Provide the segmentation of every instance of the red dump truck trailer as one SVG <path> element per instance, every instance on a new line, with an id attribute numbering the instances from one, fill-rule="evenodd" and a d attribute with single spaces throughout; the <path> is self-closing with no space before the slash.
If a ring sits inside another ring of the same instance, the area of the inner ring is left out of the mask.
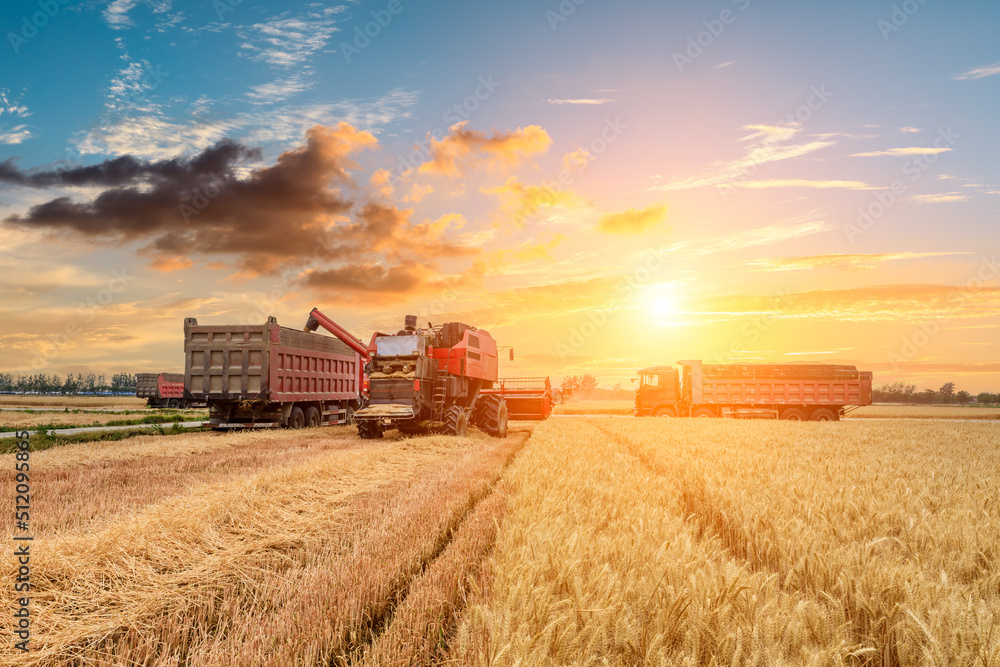
<path id="1" fill-rule="evenodd" d="M 824 364 L 779 365 L 763 364 L 737 365 L 711 365 L 695 360 L 677 362 L 682 371 L 670 366 L 655 366 L 639 370 L 639 385 L 636 389 L 634 415 L 640 416 L 683 417 L 719 417 L 827 421 L 839 420 L 853 406 L 871 405 L 872 399 L 872 373 L 858 370 L 853 366 Z"/>
<path id="2" fill-rule="evenodd" d="M 184 395 L 187 400 L 207 402 L 210 420 L 205 425 L 217 429 L 248 427 L 281 427 L 300 428 L 312 426 L 346 424 L 361 405 L 364 358 L 347 340 L 280 326 L 272 316 L 263 325 L 199 325 L 195 318 L 186 318 L 184 323 L 185 353 Z"/>
<path id="3" fill-rule="evenodd" d="M 165 408 L 182 409 L 190 407 L 204 407 L 204 403 L 187 400 L 184 395 L 184 373 L 138 373 L 136 377 L 136 397 L 147 399 L 147 406 L 151 408 Z"/>

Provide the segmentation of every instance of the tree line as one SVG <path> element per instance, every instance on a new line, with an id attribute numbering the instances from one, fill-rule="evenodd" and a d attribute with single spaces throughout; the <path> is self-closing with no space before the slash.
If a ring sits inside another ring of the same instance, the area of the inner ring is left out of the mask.
<path id="1" fill-rule="evenodd" d="M 896 382 L 873 389 L 873 402 L 923 404 L 949 404 L 966 405 L 975 403 L 980 404 L 997 404 L 1000 400 L 1000 394 L 986 392 L 982 392 L 975 396 L 964 390 L 956 391 L 956 382 L 946 382 L 939 390 L 927 389 L 918 392 L 915 385 Z"/>
<path id="2" fill-rule="evenodd" d="M 136 389 L 136 375 L 123 372 L 113 374 L 109 383 L 104 374 L 89 373 L 85 375 L 81 373 L 66 375 L 64 379 L 57 375 L 49 375 L 42 373 L 27 375 L 17 375 L 7 372 L 0 372 L 0 393 L 12 393 L 61 394 L 65 395 L 110 393 L 117 394 L 134 394 Z"/>

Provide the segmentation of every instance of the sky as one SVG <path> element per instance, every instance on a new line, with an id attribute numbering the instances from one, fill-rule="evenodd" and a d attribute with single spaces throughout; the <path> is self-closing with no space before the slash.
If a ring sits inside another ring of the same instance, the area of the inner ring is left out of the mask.
<path id="1" fill-rule="evenodd" d="M 623 385 L 643 366 L 698 358 L 710 363 L 843 363 L 874 371 L 876 384 L 900 381 L 934 389 L 951 380 L 968 392 L 1000 391 L 1000 168 L 996 111 L 1000 97 L 1000 6 L 993 2 L 914 0 L 887 2 L 508 0 L 502 3 L 402 0 L 332 3 L 237 0 L 40 0 L 4 2 L 0 17 L 0 370 L 29 373 L 182 371 L 184 317 L 207 323 L 262 323 L 268 316 L 299 329 L 314 305 L 365 341 L 375 330 L 396 330 L 411 312 L 425 322 L 461 321 L 486 330 L 516 355 L 501 362 L 501 376 L 594 374 L 604 387 Z"/>

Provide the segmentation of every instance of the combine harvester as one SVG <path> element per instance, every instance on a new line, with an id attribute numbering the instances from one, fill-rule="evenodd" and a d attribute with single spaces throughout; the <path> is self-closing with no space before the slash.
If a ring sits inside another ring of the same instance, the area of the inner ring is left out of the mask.
<path id="1" fill-rule="evenodd" d="M 499 396 L 504 399 L 507 405 L 509 420 L 545 420 L 552 414 L 554 399 L 549 377 L 500 378 L 498 387 L 491 389 L 483 390 L 482 394 Z"/>
<path id="2" fill-rule="evenodd" d="M 853 366 L 820 364 L 788 365 L 705 365 L 701 360 L 678 361 L 683 368 L 683 384 L 677 369 L 670 366 L 655 366 L 639 370 L 640 383 L 636 391 L 634 412 L 636 416 L 775 419 L 802 421 L 836 421 L 852 409 L 872 403 L 872 372 L 859 371 Z"/>
<path id="3" fill-rule="evenodd" d="M 507 404 L 501 395 L 484 393 L 498 380 L 497 342 L 485 331 L 457 322 L 418 330 L 416 316 L 406 315 L 403 329 L 394 335 L 375 333 L 367 349 L 368 404 L 352 414 L 360 436 L 366 439 L 381 438 L 385 430 L 396 429 L 407 434 L 441 432 L 463 436 L 473 424 L 493 437 L 506 437 L 508 426 Z M 314 331 L 321 326 L 337 336 L 346 333 L 317 309 L 312 309 L 305 330 Z"/>

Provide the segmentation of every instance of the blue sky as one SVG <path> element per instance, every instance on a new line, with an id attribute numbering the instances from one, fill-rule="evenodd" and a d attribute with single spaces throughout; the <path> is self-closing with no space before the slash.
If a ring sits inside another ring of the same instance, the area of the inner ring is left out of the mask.
<path id="1" fill-rule="evenodd" d="M 474 319 L 524 350 L 514 371 L 593 372 L 611 384 L 645 363 L 736 355 L 741 360 L 832 360 L 872 367 L 883 377 L 937 386 L 946 374 L 979 389 L 998 384 L 1000 297 L 989 259 L 997 252 L 1000 166 L 996 159 L 1000 7 L 987 2 L 579 2 L 432 3 L 415 0 L 321 3 L 50 0 L 6 3 L 0 11 L 0 161 L 13 171 L 0 184 L 5 329 L 0 329 L 0 366 L 58 371 L 178 366 L 177 321 L 186 314 L 219 321 L 265 312 L 297 324 L 311 305 L 325 306 L 360 335 L 411 312 Z M 241 234 L 219 199 L 196 218 L 144 227 L 140 208 L 132 219 L 103 222 L 97 200 L 131 189 L 140 200 L 154 181 L 52 183 L 48 176 L 130 155 L 140 162 L 189 161 L 227 138 L 257 153 L 227 167 L 228 178 L 251 184 L 285 152 L 302 149 L 313 126 L 336 128 L 344 121 L 361 134 L 323 135 L 350 179 L 321 185 L 351 203 L 344 211 L 325 210 L 286 228 L 251 251 L 204 247 L 204 234 Z M 313 260 L 266 248 L 295 238 L 308 249 L 317 230 L 341 239 L 352 223 L 377 228 L 361 211 L 374 201 L 395 216 L 391 238 Z M 50 344 L 105 283 L 113 266 L 136 275 L 129 288 L 94 313 L 72 343 Z M 633 275 L 650 248 L 665 249 L 670 266 L 606 308 L 608 290 Z M 64 198 L 89 210 L 85 221 L 34 214 L 31 208 Z M 583 345 L 575 332 L 599 310 L 610 317 Z M 942 331 L 913 351 L 911 340 L 930 321 Z M 863 229 L 858 215 L 892 203 Z M 787 292 L 798 295 L 789 306 L 767 305 Z M 393 175 L 406 155 L 415 169 L 401 176 Z M 539 213 L 522 220 L 518 212 L 534 203 Z M 568 172 L 556 198 L 551 186 Z"/>

